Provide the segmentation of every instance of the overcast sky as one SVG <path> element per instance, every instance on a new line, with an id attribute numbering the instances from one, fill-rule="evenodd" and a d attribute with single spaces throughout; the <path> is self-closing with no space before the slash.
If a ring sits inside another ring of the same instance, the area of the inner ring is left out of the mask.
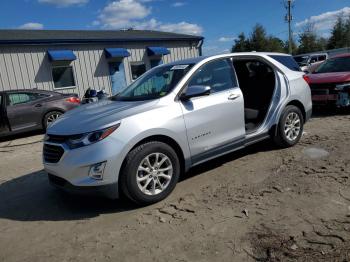
<path id="1" fill-rule="evenodd" d="M 284 21 L 285 10 L 282 0 L 152 0 L 47 0 L 0 0 L 0 24 L 2 28 L 43 29 L 120 29 L 131 28 L 157 30 L 202 35 L 206 38 L 204 50 L 206 54 L 225 52 L 229 50 L 238 34 L 243 31 L 248 34 L 256 23 L 260 23 L 266 27 L 269 32 L 283 39 L 287 39 L 287 25 Z M 293 30 L 297 33 L 309 22 L 314 23 L 320 35 L 327 36 L 334 22 L 339 15 L 350 15 L 350 0 L 295 0 L 293 11 L 294 15 Z"/>

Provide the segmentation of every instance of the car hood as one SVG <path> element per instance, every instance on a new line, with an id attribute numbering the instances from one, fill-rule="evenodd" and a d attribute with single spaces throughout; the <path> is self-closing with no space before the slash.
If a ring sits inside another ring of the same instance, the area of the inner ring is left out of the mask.
<path id="1" fill-rule="evenodd" d="M 63 115 L 50 126 L 47 131 L 48 134 L 57 135 L 72 135 L 90 132 L 106 128 L 131 115 L 135 115 L 139 113 L 147 111 L 157 104 L 159 100 L 129 102 L 105 100 L 100 102 L 83 105 L 77 108 L 67 112 Z"/>
<path id="2" fill-rule="evenodd" d="M 313 74 L 309 74 L 310 82 L 312 84 L 332 83 L 341 83 L 350 81 L 350 72 L 335 72 L 331 73 L 327 73 Z"/>

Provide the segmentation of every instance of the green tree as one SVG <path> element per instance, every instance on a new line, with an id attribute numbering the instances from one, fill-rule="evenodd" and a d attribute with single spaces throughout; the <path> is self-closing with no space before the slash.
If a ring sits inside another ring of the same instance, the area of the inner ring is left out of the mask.
<path id="1" fill-rule="evenodd" d="M 342 17 L 338 17 L 337 21 L 333 27 L 332 31 L 331 32 L 331 37 L 329 38 L 328 45 L 328 49 L 332 49 L 341 48 L 346 46 L 346 23 L 345 23 L 343 18 Z"/>
<path id="2" fill-rule="evenodd" d="M 285 52 L 284 47 L 284 42 L 280 39 L 276 37 L 270 36 L 267 39 L 267 45 L 265 49 L 266 51 L 271 52 L 281 52 L 279 53 Z"/>
<path id="3" fill-rule="evenodd" d="M 315 28 L 313 24 L 309 24 L 305 26 L 304 30 L 300 33 L 299 38 L 299 42 L 298 53 L 307 53 L 314 52 L 322 50 L 322 46 L 320 44 L 319 39 L 315 30 Z"/>
<path id="4" fill-rule="evenodd" d="M 242 32 L 243 33 L 239 34 L 238 39 L 235 40 L 235 43 L 233 47 L 232 48 L 232 52 L 244 52 L 248 51 L 248 42 L 244 33 Z"/>
<path id="5" fill-rule="evenodd" d="M 256 51 L 267 52 L 284 52 L 284 44 L 282 40 L 276 37 L 267 34 L 265 29 L 262 25 L 258 24 L 253 28 L 253 29 L 248 40 L 243 32 L 239 35 L 232 48 L 233 52 Z"/>
<path id="6" fill-rule="evenodd" d="M 252 51 L 268 51 L 266 50 L 268 42 L 265 28 L 262 25 L 258 24 L 254 27 L 249 40 L 249 47 L 251 50 Z"/>

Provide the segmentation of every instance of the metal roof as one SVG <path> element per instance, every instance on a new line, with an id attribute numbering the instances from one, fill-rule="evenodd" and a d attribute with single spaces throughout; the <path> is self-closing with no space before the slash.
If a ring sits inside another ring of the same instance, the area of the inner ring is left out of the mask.
<path id="1" fill-rule="evenodd" d="M 95 43 L 118 42 L 129 42 L 162 41 L 200 41 L 204 39 L 203 37 L 191 35 L 157 31 L 143 30 L 26 30 L 13 29 L 9 30 L 0 30 L 0 44 L 29 44 L 72 43 Z"/>

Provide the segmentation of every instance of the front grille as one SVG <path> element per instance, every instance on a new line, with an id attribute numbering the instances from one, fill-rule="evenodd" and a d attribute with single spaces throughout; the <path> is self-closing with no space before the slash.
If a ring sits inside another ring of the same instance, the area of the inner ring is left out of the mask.
<path id="1" fill-rule="evenodd" d="M 64 153 L 64 149 L 60 146 L 56 145 L 44 144 L 43 150 L 43 154 L 45 162 L 50 163 L 58 163 L 63 155 Z"/>

